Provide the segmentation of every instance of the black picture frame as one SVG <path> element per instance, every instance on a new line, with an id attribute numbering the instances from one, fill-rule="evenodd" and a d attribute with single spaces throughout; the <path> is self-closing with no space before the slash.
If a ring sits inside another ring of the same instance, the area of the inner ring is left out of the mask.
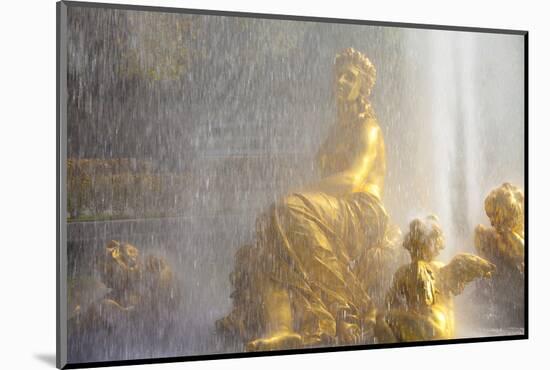
<path id="1" fill-rule="evenodd" d="M 56 366 L 63 369 L 165 363 L 255 357 L 378 349 L 468 343 L 494 342 L 499 341 L 524 340 L 529 338 L 529 231 L 529 190 L 528 141 L 529 119 L 528 76 L 529 32 L 524 30 L 500 29 L 423 24 L 347 19 L 286 15 L 180 8 L 87 2 L 61 1 L 56 4 L 57 61 L 56 66 L 56 113 L 57 131 L 56 152 L 57 186 L 56 233 L 57 237 L 56 258 L 57 309 L 56 314 Z M 67 129 L 67 9 L 72 7 L 127 10 L 150 12 L 203 15 L 311 22 L 391 27 L 432 30 L 484 33 L 522 36 L 524 40 L 524 115 L 525 129 L 524 134 L 525 230 L 525 260 L 524 289 L 525 315 L 524 334 L 458 339 L 415 342 L 393 343 L 271 351 L 267 352 L 251 352 L 195 355 L 190 356 L 78 363 L 67 363 L 67 210 L 66 195 Z"/>

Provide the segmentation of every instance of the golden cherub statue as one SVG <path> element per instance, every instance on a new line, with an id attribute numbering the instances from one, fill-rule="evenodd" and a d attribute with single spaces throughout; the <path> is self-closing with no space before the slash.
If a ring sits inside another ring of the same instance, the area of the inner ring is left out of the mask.
<path id="1" fill-rule="evenodd" d="M 497 266 L 497 270 L 490 283 L 480 284 L 478 294 L 481 303 L 493 312 L 491 325 L 501 328 L 506 327 L 524 327 L 524 265 L 525 261 L 524 252 L 524 195 L 522 190 L 509 183 L 505 183 L 491 191 L 485 200 L 485 211 L 491 223 L 491 228 L 480 225 L 475 229 L 475 245 L 477 252 Z"/>
<path id="2" fill-rule="evenodd" d="M 69 298 L 69 318 L 76 320 L 79 326 L 88 327 L 93 324 L 112 329 L 145 315 L 152 321 L 162 310 L 166 311 L 173 309 L 177 298 L 177 288 L 170 268 L 164 259 L 151 255 L 142 258 L 139 249 L 130 244 L 112 240 L 106 246 L 103 253 L 98 262 L 100 280 L 89 278 L 75 279 L 70 290 Z"/>
<path id="3" fill-rule="evenodd" d="M 515 269 L 522 272 L 524 268 L 524 194 L 519 188 L 509 183 L 504 183 L 503 185 L 491 191 L 485 200 L 485 210 L 491 222 L 491 227 L 488 228 L 482 225 L 477 226 L 475 233 L 475 246 L 478 253 L 498 266 L 499 268 L 504 270 Z"/>
<path id="4" fill-rule="evenodd" d="M 455 329 L 453 296 L 461 294 L 466 284 L 477 278 L 489 277 L 495 269 L 494 265 L 484 259 L 474 255 L 465 253 L 459 254 L 447 265 L 434 259 L 444 247 L 444 236 L 436 217 L 430 216 L 425 219 L 415 219 L 410 224 L 410 229 L 403 242 L 403 247 L 410 252 L 411 263 L 401 267 L 395 274 L 393 283 L 387 295 L 387 313 L 379 316 L 377 324 L 377 337 L 380 342 L 388 342 L 419 341 L 454 338 Z"/>
<path id="5" fill-rule="evenodd" d="M 370 286 L 366 283 L 378 284 L 376 277 L 369 279 L 369 259 L 389 260 L 382 255 L 392 255 L 391 247 L 384 249 L 399 231 L 389 227 L 389 220 L 381 201 L 386 171 L 385 149 L 383 135 L 368 99 L 375 82 L 376 69 L 367 57 L 350 47 L 337 56 L 335 63 L 335 91 L 337 98 L 337 120 L 319 151 L 318 158 L 322 178 L 304 189 L 286 196 L 258 218 L 255 242 L 242 248 L 237 252 L 235 269 L 230 278 L 234 287 L 232 313 L 217 322 L 218 329 L 242 340 L 249 351 L 284 349 L 325 344 L 347 344 L 364 343 L 373 339 L 376 308 L 368 293 Z"/>

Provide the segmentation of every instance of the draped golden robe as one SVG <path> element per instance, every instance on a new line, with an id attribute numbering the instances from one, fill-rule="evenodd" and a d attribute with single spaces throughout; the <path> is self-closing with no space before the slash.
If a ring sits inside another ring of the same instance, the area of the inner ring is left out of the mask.
<path id="1" fill-rule="evenodd" d="M 388 217 L 378 198 L 366 192 L 354 193 L 338 198 L 318 192 L 292 194 L 270 208 L 268 212 L 258 219 L 256 244 L 241 248 L 237 254 L 236 269 L 231 277 L 235 289 L 233 293 L 234 309 L 231 314 L 220 322 L 222 326 L 247 341 L 255 338 L 266 329 L 263 317 L 262 297 L 268 284 L 288 289 L 294 321 L 294 330 L 302 336 L 304 345 L 335 342 L 337 320 L 342 319 L 358 325 L 364 334 L 370 330 L 375 318 L 375 309 L 367 293 L 366 276 L 357 274 L 366 262 L 363 254 L 353 261 L 348 252 L 357 245 L 365 245 L 365 251 L 384 242 Z"/>

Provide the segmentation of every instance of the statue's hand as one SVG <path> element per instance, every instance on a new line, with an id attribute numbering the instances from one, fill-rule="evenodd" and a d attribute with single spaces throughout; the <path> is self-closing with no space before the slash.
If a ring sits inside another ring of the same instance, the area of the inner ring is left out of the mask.
<path id="1" fill-rule="evenodd" d="M 475 255 L 467 253 L 460 253 L 454 257 L 452 261 L 441 269 L 439 275 L 443 285 L 449 291 L 455 295 L 461 294 L 466 285 L 475 279 L 480 278 L 490 278 L 496 269 L 496 266 L 487 260 Z"/>

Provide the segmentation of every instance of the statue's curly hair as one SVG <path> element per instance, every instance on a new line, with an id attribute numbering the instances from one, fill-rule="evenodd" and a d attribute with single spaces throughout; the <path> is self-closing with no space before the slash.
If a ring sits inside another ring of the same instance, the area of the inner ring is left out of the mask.
<path id="1" fill-rule="evenodd" d="M 440 250 L 444 249 L 444 235 L 439 223 L 438 218 L 434 215 L 430 215 L 423 219 L 414 219 L 409 226 L 409 231 L 405 237 L 403 243 L 403 247 L 408 250 L 412 257 L 423 258 L 430 254 L 430 250 L 439 252 Z"/>
<path id="2" fill-rule="evenodd" d="M 376 69 L 372 63 L 365 55 L 358 51 L 352 48 L 346 48 L 336 56 L 334 65 L 336 69 L 340 68 L 345 65 L 350 64 L 358 67 L 362 74 L 363 79 L 369 89 L 372 89 L 375 84 L 376 78 Z"/>
<path id="3" fill-rule="evenodd" d="M 498 229 L 504 229 L 515 230 L 516 228 L 523 227 L 524 219 L 524 194 L 522 190 L 516 186 L 509 183 L 504 183 L 499 187 L 492 190 L 486 198 L 484 205 L 486 213 L 491 221 L 492 226 Z"/>

